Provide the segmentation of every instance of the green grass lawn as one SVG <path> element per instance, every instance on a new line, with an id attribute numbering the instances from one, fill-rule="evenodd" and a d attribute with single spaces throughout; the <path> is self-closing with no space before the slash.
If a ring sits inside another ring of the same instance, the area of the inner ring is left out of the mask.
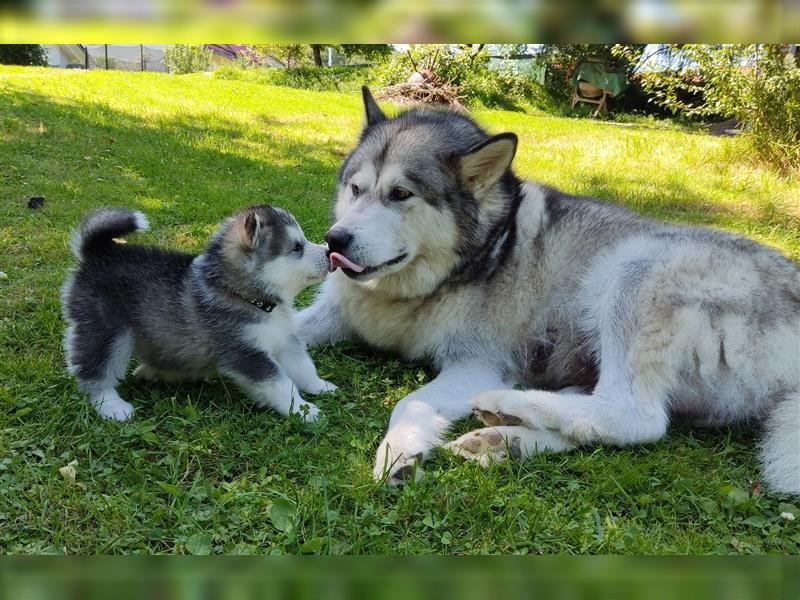
<path id="1" fill-rule="evenodd" d="M 788 501 L 759 491 L 753 432 L 742 430 L 692 430 L 678 425 L 657 445 L 629 449 L 599 448 L 482 469 L 441 452 L 434 456 L 422 481 L 400 490 L 384 488 L 370 480 L 374 453 L 396 401 L 432 377 L 431 371 L 348 343 L 314 352 L 320 375 L 337 383 L 341 392 L 320 399 L 327 420 L 311 426 L 251 407 L 236 389 L 222 380 L 194 385 L 122 384 L 120 393 L 138 407 L 132 423 L 104 423 L 82 399 L 63 367 L 58 290 L 72 261 L 66 241 L 83 213 L 103 204 L 117 204 L 145 210 L 153 229 L 135 240 L 198 252 L 219 221 L 247 203 L 271 202 L 293 211 L 311 240 L 320 240 L 327 226 L 336 170 L 357 137 L 362 117 L 357 95 L 304 91 L 210 78 L 140 73 L 65 71 L 0 67 L 0 270 L 8 274 L 0 286 L 0 552 L 134 553 L 501 553 L 797 553 L 800 548 L 800 511 Z M 511 130 L 520 136 L 517 172 L 575 193 L 598 196 L 665 220 L 699 223 L 747 234 L 800 261 L 800 183 L 744 161 L 736 140 L 709 137 L 664 124 L 631 126 L 498 111 L 479 111 L 474 116 L 492 132 Z M 41 211 L 25 207 L 29 195 L 47 198 Z M 77 476 L 72 484 L 58 472 L 73 461 Z M 478 425 L 472 421 L 458 424 L 457 434 Z M 792 522 L 778 515 L 788 510 L 799 518 Z"/>

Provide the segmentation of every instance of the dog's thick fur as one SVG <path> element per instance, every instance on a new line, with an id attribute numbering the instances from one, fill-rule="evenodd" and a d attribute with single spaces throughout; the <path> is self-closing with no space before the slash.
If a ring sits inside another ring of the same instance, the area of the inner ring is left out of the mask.
<path id="1" fill-rule="evenodd" d="M 441 371 L 436 379 L 398 402 L 377 453 L 374 477 L 396 484 L 420 470 L 418 465 L 442 440 L 451 422 L 474 412 L 488 425 L 447 444 L 455 453 L 486 463 L 513 454 L 523 458 L 542 450 L 560 451 L 598 442 L 623 446 L 651 442 L 665 436 L 671 417 L 682 415 L 704 426 L 751 421 L 764 425 L 761 453 L 765 480 L 775 491 L 800 493 L 800 269 L 777 252 L 742 237 L 708 229 L 659 223 L 613 205 L 520 181 L 510 169 L 517 143 L 514 134 L 489 135 L 464 114 L 418 107 L 387 119 L 365 88 L 366 124 L 356 149 L 345 159 L 338 181 L 335 222 L 326 239 L 342 270 L 329 277 L 315 303 L 301 314 L 301 333 L 313 344 L 328 344 L 352 337 L 412 360 L 428 359 Z M 529 391 L 509 389 L 522 383 Z"/>
<path id="2" fill-rule="evenodd" d="M 134 374 L 145 379 L 171 381 L 199 379 L 218 371 L 236 381 L 258 405 L 269 405 L 280 413 L 299 412 L 311 421 L 319 414 L 316 406 L 303 400 L 296 388 L 313 393 L 336 389 L 317 376 L 313 363 L 295 333 L 293 299 L 300 290 L 325 278 L 328 265 L 325 247 L 309 243 L 291 214 L 273 206 L 259 205 L 241 211 L 224 223 L 199 256 L 116 242 L 115 238 L 148 228 L 144 214 L 124 209 L 102 209 L 87 216 L 72 242 L 78 264 L 62 289 L 62 310 L 67 327 L 63 343 L 69 372 L 76 376 L 79 386 L 102 417 L 121 420 L 131 417 L 134 407 L 120 397 L 115 389 L 133 354 L 142 362 Z"/>

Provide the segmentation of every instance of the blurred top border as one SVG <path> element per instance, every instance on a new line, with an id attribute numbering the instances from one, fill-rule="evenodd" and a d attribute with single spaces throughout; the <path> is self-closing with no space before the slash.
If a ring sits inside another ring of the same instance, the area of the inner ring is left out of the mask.
<path id="1" fill-rule="evenodd" d="M 533 42 L 584 42 L 589 43 L 628 42 L 800 42 L 800 0 L 612 0 L 547 2 L 540 0 L 303 0 L 9 0 L 0 11 L 0 43 L 71 43 L 77 40 L 88 43 L 198 43 L 210 40 L 221 43 L 292 42 L 363 43 L 454 42 L 528 43 Z"/>

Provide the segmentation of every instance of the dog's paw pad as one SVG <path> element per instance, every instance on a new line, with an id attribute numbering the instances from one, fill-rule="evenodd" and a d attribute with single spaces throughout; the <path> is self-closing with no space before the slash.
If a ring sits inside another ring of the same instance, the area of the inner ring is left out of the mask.
<path id="1" fill-rule="evenodd" d="M 521 454 L 520 441 L 518 437 L 507 438 L 491 426 L 466 433 L 444 447 L 456 455 L 467 459 L 478 461 L 484 468 L 491 464 L 505 461 L 510 455 L 519 458 Z"/>

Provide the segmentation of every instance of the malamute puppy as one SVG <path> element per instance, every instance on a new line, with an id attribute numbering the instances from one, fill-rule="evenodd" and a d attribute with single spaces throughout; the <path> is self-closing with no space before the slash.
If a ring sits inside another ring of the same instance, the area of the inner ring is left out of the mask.
<path id="1" fill-rule="evenodd" d="M 301 397 L 298 389 L 314 394 L 337 389 L 334 385 L 319 378 L 304 346 L 295 335 L 293 301 L 298 291 L 325 278 L 328 264 L 325 247 L 308 242 L 295 219 L 285 210 L 264 204 L 247 208 L 225 221 L 199 256 L 115 242 L 115 238 L 149 227 L 144 214 L 126 209 L 101 209 L 87 216 L 72 241 L 78 265 L 62 289 L 62 308 L 67 327 L 63 342 L 69 372 L 77 377 L 79 386 L 102 417 L 127 420 L 134 410 L 115 390 L 133 354 L 142 362 L 134 374 L 149 380 L 173 381 L 199 379 L 216 371 L 233 379 L 260 406 L 267 405 L 285 415 L 294 411 L 310 421 L 318 416 L 318 408 Z"/>

